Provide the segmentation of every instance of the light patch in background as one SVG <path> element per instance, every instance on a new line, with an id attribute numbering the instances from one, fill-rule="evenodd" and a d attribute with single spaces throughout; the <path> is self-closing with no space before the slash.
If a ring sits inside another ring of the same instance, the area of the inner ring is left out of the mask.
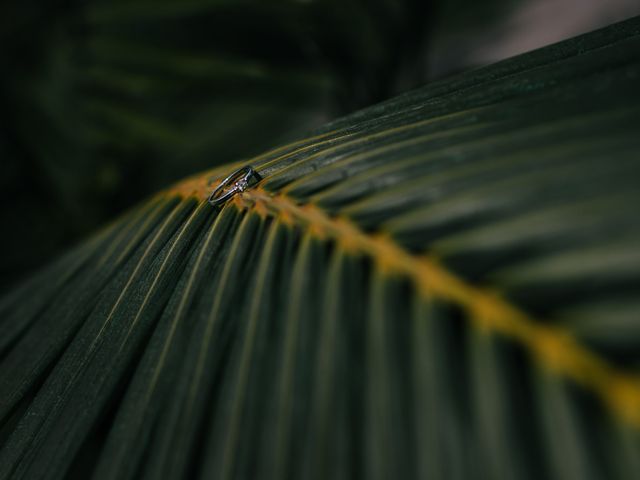
<path id="1" fill-rule="evenodd" d="M 530 0 L 523 3 L 489 25 L 472 31 L 467 30 L 452 32 L 445 30 L 436 35 L 428 63 L 432 78 L 439 78 L 471 67 L 489 64 L 606 26 L 640 14 L 640 2 L 636 0 Z"/>

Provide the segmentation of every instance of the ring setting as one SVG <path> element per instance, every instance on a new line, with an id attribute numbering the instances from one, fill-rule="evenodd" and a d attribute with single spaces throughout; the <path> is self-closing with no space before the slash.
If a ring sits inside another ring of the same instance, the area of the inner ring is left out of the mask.
<path id="1" fill-rule="evenodd" d="M 258 173 L 250 166 L 243 166 L 232 173 L 220 182 L 216 188 L 210 194 L 208 201 L 212 206 L 218 206 L 222 205 L 235 195 L 244 191 L 251 186 L 253 186 L 262 179 Z"/>

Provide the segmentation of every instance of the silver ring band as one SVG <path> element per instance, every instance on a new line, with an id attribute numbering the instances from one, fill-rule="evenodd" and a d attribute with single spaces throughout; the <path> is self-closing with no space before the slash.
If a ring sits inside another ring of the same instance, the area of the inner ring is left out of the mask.
<path id="1" fill-rule="evenodd" d="M 213 206 L 218 206 L 223 204 L 236 194 L 244 191 L 249 187 L 252 180 L 258 182 L 261 178 L 254 170 L 251 166 L 243 166 L 232 173 L 220 182 L 216 188 L 211 193 L 207 201 Z M 227 190 L 224 190 L 229 187 L 232 187 Z"/>

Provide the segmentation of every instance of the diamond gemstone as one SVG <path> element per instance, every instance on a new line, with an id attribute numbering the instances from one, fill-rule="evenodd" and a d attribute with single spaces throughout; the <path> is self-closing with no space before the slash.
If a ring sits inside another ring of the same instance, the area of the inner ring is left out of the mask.
<path id="1" fill-rule="evenodd" d="M 234 185 L 238 191 L 242 192 L 248 187 L 248 183 L 247 179 L 243 178 L 235 182 Z"/>

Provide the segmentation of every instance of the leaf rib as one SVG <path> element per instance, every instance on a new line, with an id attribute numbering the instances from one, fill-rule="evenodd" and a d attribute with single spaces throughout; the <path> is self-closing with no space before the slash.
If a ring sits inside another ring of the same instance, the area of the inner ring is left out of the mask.
<path id="1" fill-rule="evenodd" d="M 285 217 L 294 224 L 323 239 L 332 238 L 347 251 L 366 255 L 373 260 L 379 268 L 388 273 L 403 275 L 411 279 L 423 296 L 442 299 L 458 305 L 468 312 L 473 326 L 481 330 L 501 334 L 517 342 L 527 350 L 536 361 L 557 374 L 572 380 L 596 394 L 616 418 L 640 429 L 640 378 L 616 367 L 582 345 L 565 329 L 549 325 L 533 317 L 497 294 L 468 283 L 441 265 L 437 259 L 429 256 L 412 254 L 387 236 L 366 233 L 348 219 L 332 217 L 314 205 L 300 205 L 292 199 L 282 195 L 273 196 L 258 187 L 236 197 L 234 203 L 239 209 L 253 209 L 262 213 L 265 209 L 271 215 Z"/>

